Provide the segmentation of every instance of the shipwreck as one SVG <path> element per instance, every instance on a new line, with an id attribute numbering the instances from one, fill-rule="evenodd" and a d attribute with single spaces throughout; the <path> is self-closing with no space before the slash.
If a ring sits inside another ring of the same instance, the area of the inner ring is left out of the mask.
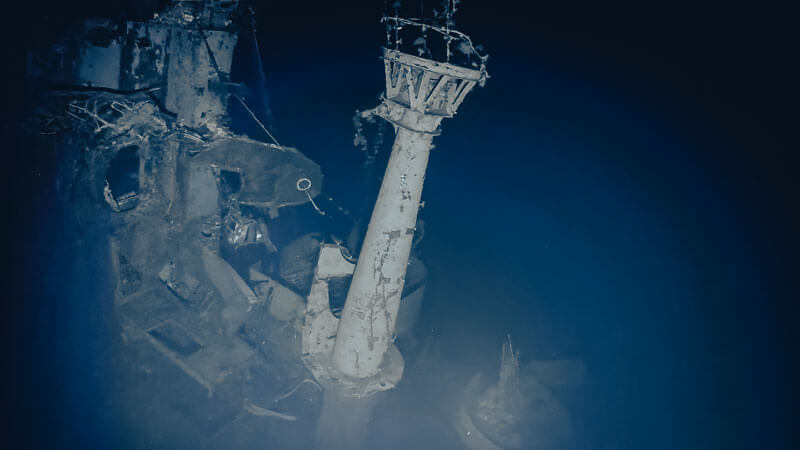
<path id="1" fill-rule="evenodd" d="M 269 106 L 255 88 L 230 76 L 237 58 L 250 58 L 263 78 L 252 9 L 242 1 L 174 1 L 147 21 L 86 20 L 52 48 L 30 55 L 29 74 L 51 86 L 41 94 L 34 117 L 38 131 L 63 151 L 65 168 L 59 182 L 74 193 L 70 208 L 105 212 L 110 224 L 108 247 L 114 288 L 113 305 L 124 368 L 156 377 L 165 372 L 154 393 L 146 380 L 140 390 L 182 405 L 180 422 L 190 422 L 208 448 L 362 448 L 373 409 L 403 378 L 406 361 L 395 340 L 412 332 L 423 301 L 428 271 L 415 250 L 422 236 L 418 214 L 429 155 L 445 119 L 453 118 L 470 92 L 487 82 L 487 57 L 452 21 L 458 1 L 446 0 L 434 17 L 411 19 L 386 11 L 386 41 L 381 53 L 386 85 L 378 106 L 356 113 L 357 143 L 365 144 L 360 121 L 382 121 L 394 130 L 394 142 L 365 234 L 356 226 L 346 242 L 323 229 L 305 231 L 283 212 L 304 207 L 316 214 L 334 214 L 331 197 L 324 193 L 323 169 L 297 149 L 279 143 L 269 128 Z M 517 430 L 534 399 L 553 439 L 548 444 L 569 440 L 568 413 L 547 388 L 565 380 L 551 373 L 574 373 L 579 385 L 583 368 L 579 361 L 521 367 L 510 339 L 503 345 L 503 362 L 497 383 L 479 374 L 465 387 L 449 421 L 455 444 L 477 449 L 535 447 Z M 136 399 L 128 399 L 131 422 L 147 414 Z M 241 51 L 245 40 L 252 52 Z"/>

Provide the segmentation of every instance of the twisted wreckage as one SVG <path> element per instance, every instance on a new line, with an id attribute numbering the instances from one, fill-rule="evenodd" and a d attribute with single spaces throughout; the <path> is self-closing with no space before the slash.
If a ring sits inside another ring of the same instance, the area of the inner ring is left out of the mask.
<path id="1" fill-rule="evenodd" d="M 148 21 L 86 21 L 75 33 L 49 50 L 31 55 L 30 75 L 60 87 L 45 93 L 36 112 L 40 132 L 56 140 L 75 175 L 61 182 L 82 186 L 72 200 L 77 208 L 111 211 L 110 259 L 115 280 L 114 310 L 130 365 L 146 372 L 177 370 L 182 375 L 158 393 L 188 406 L 182 412 L 213 445 L 238 446 L 270 439 L 270 449 L 308 446 L 307 420 L 320 414 L 317 441 L 319 447 L 357 448 L 364 430 L 350 430 L 334 406 L 353 399 L 366 403 L 373 394 L 393 388 L 403 376 L 404 361 L 393 340 L 412 329 L 425 291 L 426 268 L 414 254 L 416 222 L 428 153 L 442 119 L 452 117 L 469 91 L 486 80 L 485 61 L 467 37 L 454 29 L 448 15 L 443 26 L 386 16 L 388 47 L 383 51 L 387 87 L 381 105 L 360 115 L 382 118 L 395 127 L 396 137 L 383 183 L 357 260 L 343 243 L 318 233 L 270 235 L 294 225 L 280 214 L 285 208 L 314 202 L 324 186 L 321 167 L 294 148 L 280 146 L 260 120 L 268 106 L 230 76 L 235 58 L 253 57 L 260 70 L 251 11 L 237 1 L 210 0 L 174 3 Z M 517 357 L 509 341 L 504 347 L 503 370 L 496 386 L 477 376 L 467 388 L 452 424 L 463 444 L 471 448 L 515 448 L 524 445 L 518 431 L 529 398 L 536 398 L 550 433 L 568 434 L 564 409 L 546 387 L 564 380 L 520 382 Z M 238 106 L 271 143 L 232 132 L 230 110 Z M 403 49 L 401 34 L 416 30 L 424 36 L 433 30 L 444 44 L 437 54 L 430 39 L 405 39 L 417 48 Z M 540 381 L 561 369 L 539 364 L 524 370 Z M 236 45 L 250 37 L 255 51 L 247 55 Z M 566 362 L 579 374 L 580 363 Z"/>

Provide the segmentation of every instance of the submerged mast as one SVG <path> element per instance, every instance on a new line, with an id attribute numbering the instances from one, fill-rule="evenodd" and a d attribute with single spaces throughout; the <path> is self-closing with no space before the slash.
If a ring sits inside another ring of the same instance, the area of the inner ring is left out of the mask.
<path id="1" fill-rule="evenodd" d="M 383 102 L 374 110 L 375 114 L 393 124 L 396 135 L 389 161 L 361 250 L 339 325 L 334 352 L 334 363 L 337 370 L 356 379 L 376 375 L 392 342 L 412 244 L 423 184 L 433 137 L 441 133 L 439 126 L 442 119 L 453 116 L 469 91 L 478 83 L 483 84 L 487 75 L 483 69 L 476 70 L 412 55 L 401 51 L 384 48 L 383 52 L 386 88 Z"/>

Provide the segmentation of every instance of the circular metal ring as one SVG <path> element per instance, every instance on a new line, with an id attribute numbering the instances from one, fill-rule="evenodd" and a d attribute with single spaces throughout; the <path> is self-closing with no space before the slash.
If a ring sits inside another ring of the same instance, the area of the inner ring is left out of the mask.
<path id="1" fill-rule="evenodd" d="M 311 187 L 311 180 L 307 178 L 299 178 L 296 184 L 296 188 L 300 191 L 306 191 L 310 189 Z"/>

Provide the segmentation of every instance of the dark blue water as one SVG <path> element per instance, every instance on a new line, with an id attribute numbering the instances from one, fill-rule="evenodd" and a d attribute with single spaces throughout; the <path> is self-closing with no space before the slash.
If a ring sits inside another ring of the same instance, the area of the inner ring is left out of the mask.
<path id="1" fill-rule="evenodd" d="M 581 358 L 588 374 L 581 401 L 570 403 L 582 448 L 614 449 L 671 448 L 790 448 L 788 409 L 792 404 L 789 316 L 793 312 L 777 279 L 792 268 L 783 264 L 793 240 L 779 234 L 792 228 L 784 144 L 772 130 L 785 120 L 767 103 L 783 76 L 770 56 L 780 53 L 780 25 L 746 45 L 737 35 L 738 25 L 758 20 L 727 9 L 733 20 L 714 25 L 702 22 L 714 8 L 630 17 L 631 10 L 559 11 L 542 8 L 531 14 L 465 4 L 461 24 L 489 47 L 491 80 L 468 96 L 456 117 L 446 121 L 431 158 L 423 198 L 426 235 L 421 251 L 431 273 L 419 331 L 441 342 L 443 366 L 468 377 L 497 367 L 501 342 L 511 333 L 523 359 Z M 74 223 L 60 205 L 88 193 L 56 188 L 58 156 L 36 148 L 36 153 L 15 155 L 19 170 L 6 190 L 15 215 L 13 253 L 21 280 L 6 310 L 12 385 L 4 410 L 13 418 L 5 424 L 31 448 L 121 448 L 143 446 L 120 419 L 110 393 L 119 389 L 109 365 L 113 343 L 111 306 L 99 300 L 108 297 L 106 249 L 107 217 L 102 213 Z M 380 9 L 343 6 L 280 11 L 263 8 L 261 36 L 276 137 L 284 144 L 296 147 L 323 166 L 327 193 L 354 212 L 370 192 L 361 178 L 362 156 L 352 145 L 352 112 L 374 106 L 382 89 L 382 65 L 377 58 L 382 29 L 373 23 Z M 430 439 L 446 425 L 425 417 L 400 423 Z M 4 149 L 17 148 L 13 133 L 8 131 Z M 393 403 L 413 410 L 422 399 Z M 776 78 L 759 75 L 754 67 L 766 67 Z"/>

